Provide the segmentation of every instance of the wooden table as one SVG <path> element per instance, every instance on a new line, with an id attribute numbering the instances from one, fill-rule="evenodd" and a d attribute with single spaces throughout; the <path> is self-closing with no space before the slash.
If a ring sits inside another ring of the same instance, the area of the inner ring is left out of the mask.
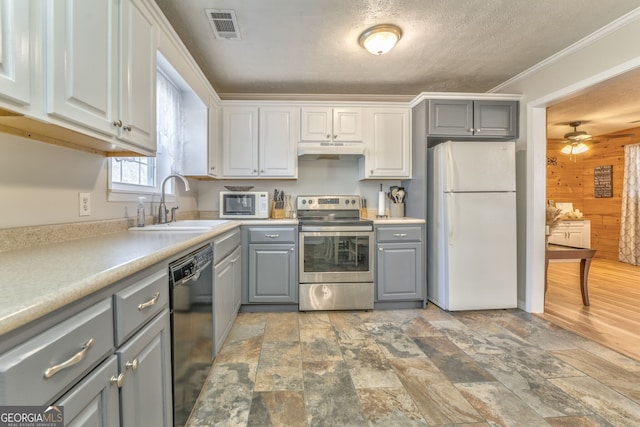
<path id="1" fill-rule="evenodd" d="M 547 247 L 545 255 L 545 294 L 548 286 L 547 279 L 547 272 L 550 259 L 580 259 L 580 287 L 584 306 L 589 306 L 588 285 L 588 277 L 591 261 L 596 251 L 596 250 L 588 248 L 582 248 L 549 244 Z"/>

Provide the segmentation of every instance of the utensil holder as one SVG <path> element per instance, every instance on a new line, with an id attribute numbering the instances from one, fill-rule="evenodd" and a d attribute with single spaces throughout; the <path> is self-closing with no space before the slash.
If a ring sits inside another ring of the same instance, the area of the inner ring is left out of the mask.
<path id="1" fill-rule="evenodd" d="M 405 209 L 404 203 L 390 203 L 389 205 L 389 209 L 390 217 L 394 218 L 405 217 L 404 213 Z"/>
<path id="2" fill-rule="evenodd" d="M 276 219 L 283 219 L 285 216 L 284 209 L 282 208 L 276 208 L 276 202 L 272 202 L 271 217 L 271 218 Z"/>

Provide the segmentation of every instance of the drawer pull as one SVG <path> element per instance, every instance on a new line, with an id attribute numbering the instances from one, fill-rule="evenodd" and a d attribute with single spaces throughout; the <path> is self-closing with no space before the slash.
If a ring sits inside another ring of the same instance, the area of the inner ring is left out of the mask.
<path id="1" fill-rule="evenodd" d="M 68 360 L 58 365 L 56 365 L 45 370 L 44 375 L 45 378 L 50 378 L 60 371 L 64 369 L 75 365 L 81 362 L 85 358 L 88 351 L 94 344 L 94 339 L 90 338 L 82 347 L 82 349 Z"/>
<path id="2" fill-rule="evenodd" d="M 152 298 L 146 302 L 142 303 L 138 305 L 138 310 L 143 310 L 156 304 L 157 301 L 161 293 L 157 292 L 156 292 Z"/>
<path id="3" fill-rule="evenodd" d="M 125 377 L 123 373 L 121 373 L 116 377 L 117 376 L 112 376 L 110 380 L 110 383 L 114 385 L 117 385 L 118 388 L 121 388 L 123 386 Z"/>
<path id="4" fill-rule="evenodd" d="M 270 238 L 276 238 L 280 237 L 279 234 L 265 234 L 265 237 Z"/>
<path id="5" fill-rule="evenodd" d="M 406 237 L 407 235 L 407 233 L 394 233 L 393 236 L 396 237 Z"/>
<path id="6" fill-rule="evenodd" d="M 139 363 L 137 358 L 136 358 L 132 361 L 127 361 L 125 364 L 125 368 L 134 372 L 138 369 Z"/>

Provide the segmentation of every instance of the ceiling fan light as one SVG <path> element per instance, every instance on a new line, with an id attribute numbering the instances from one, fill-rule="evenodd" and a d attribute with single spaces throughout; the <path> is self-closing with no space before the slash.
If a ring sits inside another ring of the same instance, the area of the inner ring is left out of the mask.
<path id="1" fill-rule="evenodd" d="M 565 145 L 561 150 L 562 153 L 565 154 L 569 155 L 572 154 L 572 150 L 573 146 L 571 145 Z"/>
<path id="2" fill-rule="evenodd" d="M 573 147 L 573 154 L 580 154 L 585 152 L 589 150 L 589 148 L 586 144 L 582 143 L 579 143 Z"/>
<path id="3" fill-rule="evenodd" d="M 360 35 L 359 42 L 366 50 L 375 55 L 381 55 L 391 50 L 400 39 L 402 35 L 400 28 L 394 25 L 388 24 L 382 24 L 369 28 Z"/>

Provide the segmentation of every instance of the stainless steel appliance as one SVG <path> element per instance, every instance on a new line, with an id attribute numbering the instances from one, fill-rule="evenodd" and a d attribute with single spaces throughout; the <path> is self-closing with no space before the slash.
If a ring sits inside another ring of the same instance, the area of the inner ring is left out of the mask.
<path id="1" fill-rule="evenodd" d="M 220 191 L 220 209 L 219 214 L 220 218 L 233 219 L 237 218 L 264 219 L 269 217 L 269 193 L 262 191 Z"/>
<path id="2" fill-rule="evenodd" d="M 340 196 L 298 196 L 296 205 L 299 222 L 299 305 L 300 311 L 323 310 L 342 310 L 373 309 L 374 299 L 374 256 L 373 221 L 360 218 L 360 196 Z"/>
<path id="3" fill-rule="evenodd" d="M 213 248 L 208 244 L 169 264 L 172 347 L 174 427 L 181 427 L 185 425 L 212 364 L 213 352 L 213 321 L 212 298 L 213 274 Z"/>

